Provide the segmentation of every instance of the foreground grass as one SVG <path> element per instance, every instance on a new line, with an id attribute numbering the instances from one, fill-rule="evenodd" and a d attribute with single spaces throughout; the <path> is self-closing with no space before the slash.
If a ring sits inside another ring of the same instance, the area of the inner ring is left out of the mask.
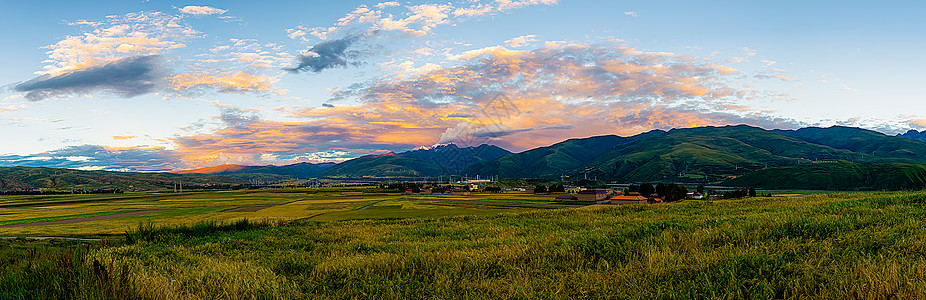
<path id="1" fill-rule="evenodd" d="M 241 223 L 159 228 L 143 227 L 129 234 L 132 244 L 102 247 L 88 252 L 79 265 L 89 275 L 96 264 L 105 266 L 100 282 L 78 281 L 75 294 L 117 295 L 121 298 L 170 299 L 187 298 L 235 298 L 299 299 L 308 298 L 811 298 L 926 298 L 926 192 L 815 195 L 801 198 L 758 198 L 714 202 L 694 201 L 662 205 L 599 206 L 580 209 L 540 210 L 493 216 L 472 216 L 432 219 L 371 220 L 262 226 Z M 11 286 L 3 281 L 0 288 Z"/>

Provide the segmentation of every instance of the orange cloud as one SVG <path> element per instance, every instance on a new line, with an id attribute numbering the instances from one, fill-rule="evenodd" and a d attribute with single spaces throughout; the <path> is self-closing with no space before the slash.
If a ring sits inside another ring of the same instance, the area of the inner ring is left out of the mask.
<path id="1" fill-rule="evenodd" d="M 304 121 L 284 122 L 248 117 L 223 117 L 227 126 L 215 132 L 177 138 L 178 150 L 189 165 L 206 165 L 224 159 L 260 159 L 259 153 L 271 153 L 294 159 L 303 154 L 339 148 L 354 156 L 385 150 L 399 151 L 438 143 L 453 142 L 464 146 L 491 143 L 516 151 L 547 145 L 569 138 L 609 134 L 631 135 L 650 130 L 712 125 L 747 124 L 769 127 L 794 127 L 794 121 L 772 118 L 767 112 L 750 109 L 746 96 L 753 91 L 731 85 L 734 70 L 706 60 L 668 53 L 649 53 L 618 45 L 551 44 L 546 47 L 528 51 L 513 51 L 500 47 L 490 47 L 459 56 L 460 66 L 426 69 L 416 74 L 405 74 L 381 79 L 367 85 L 338 91 L 333 96 L 334 104 L 343 99 L 358 100 L 359 104 L 293 110 L 291 115 Z"/>
<path id="2" fill-rule="evenodd" d="M 270 90 L 275 79 L 264 75 L 256 75 L 241 71 L 228 75 L 217 75 L 198 73 L 182 73 L 172 76 L 169 81 L 170 87 L 176 90 L 181 91 L 199 88 L 213 88 L 226 93 L 237 93 L 255 91 L 266 91 Z"/>

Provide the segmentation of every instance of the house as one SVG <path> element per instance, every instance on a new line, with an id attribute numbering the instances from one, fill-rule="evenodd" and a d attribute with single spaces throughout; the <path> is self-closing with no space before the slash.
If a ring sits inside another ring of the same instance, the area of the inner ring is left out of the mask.
<path id="1" fill-rule="evenodd" d="M 567 193 L 577 193 L 583 190 L 585 190 L 586 189 L 581 187 L 575 186 L 564 186 L 564 191 Z"/>
<path id="2" fill-rule="evenodd" d="M 595 202 L 604 200 L 608 198 L 608 191 L 604 190 L 584 190 L 578 192 L 576 196 L 579 201 L 593 201 Z"/>
<path id="3" fill-rule="evenodd" d="M 615 196 L 610 198 L 610 204 L 646 204 L 648 199 L 646 197 L 638 196 Z"/>

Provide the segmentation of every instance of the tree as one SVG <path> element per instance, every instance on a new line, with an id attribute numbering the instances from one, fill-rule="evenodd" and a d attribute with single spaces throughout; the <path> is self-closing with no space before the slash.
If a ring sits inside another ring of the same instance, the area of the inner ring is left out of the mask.
<path id="1" fill-rule="evenodd" d="M 667 195 L 665 199 L 667 201 L 678 201 L 686 198 L 688 191 L 685 186 L 673 183 L 667 186 Z"/>
<path id="2" fill-rule="evenodd" d="M 749 197 L 756 197 L 757 195 L 757 193 L 754 187 L 751 187 L 749 190 Z"/>
<path id="3" fill-rule="evenodd" d="M 697 186 L 696 190 L 698 194 L 704 195 L 705 189 L 704 185 L 702 184 L 701 184 Z"/>
<path id="4" fill-rule="evenodd" d="M 645 197 L 650 197 L 654 192 L 655 194 L 655 189 L 652 184 L 648 183 L 647 183 L 640 185 L 640 194 Z"/>
<path id="5" fill-rule="evenodd" d="M 563 185 L 557 184 L 556 185 L 552 185 L 549 189 L 549 192 L 554 193 L 560 193 L 565 192 L 565 189 Z"/>
<path id="6" fill-rule="evenodd" d="M 548 191 L 546 186 L 544 185 L 536 185 L 534 189 L 534 193 L 547 193 Z"/>
<path id="7" fill-rule="evenodd" d="M 655 187 L 655 191 L 658 197 L 665 199 L 669 191 L 667 185 L 662 183 L 658 183 Z"/>

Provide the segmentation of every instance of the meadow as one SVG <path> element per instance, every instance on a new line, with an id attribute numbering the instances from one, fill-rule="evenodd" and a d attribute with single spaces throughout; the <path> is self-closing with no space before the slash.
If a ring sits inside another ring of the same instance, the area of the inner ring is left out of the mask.
<path id="1" fill-rule="evenodd" d="M 675 299 L 729 298 L 926 298 L 926 191 L 915 192 L 814 194 L 802 197 L 766 197 L 713 201 L 692 200 L 656 205 L 593 206 L 557 209 L 487 205 L 488 201 L 469 203 L 439 201 L 429 202 L 393 195 L 365 195 L 359 199 L 333 192 L 325 195 L 263 195 L 246 201 L 243 193 L 233 197 L 241 202 L 205 210 L 202 219 L 185 217 L 172 223 L 147 223 L 141 218 L 118 235 L 100 242 L 5 240 L 0 248 L 0 298 L 159 299 L 452 298 L 652 298 Z M 262 206 L 272 203 L 304 203 L 306 198 L 343 197 L 344 202 L 324 202 L 315 207 L 306 204 L 299 217 L 292 214 L 254 221 L 249 217 L 213 217 L 229 207 Z M 169 198 L 180 207 L 200 200 L 192 195 Z M 60 226 L 61 235 L 89 233 Z M 547 198 L 525 198 L 525 202 L 539 204 Z M 305 211 L 334 210 L 317 216 Z"/>

